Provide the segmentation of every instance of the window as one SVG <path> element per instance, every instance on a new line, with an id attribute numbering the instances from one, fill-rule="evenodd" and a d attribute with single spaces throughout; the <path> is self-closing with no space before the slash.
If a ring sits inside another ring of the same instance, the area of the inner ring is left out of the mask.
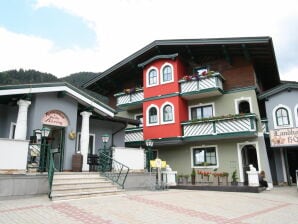
<path id="1" fill-rule="evenodd" d="M 212 117 L 213 115 L 213 106 L 211 105 L 205 105 L 207 106 L 203 106 L 193 107 L 191 109 L 191 120 L 199 119 L 204 118 Z"/>
<path id="2" fill-rule="evenodd" d="M 283 107 L 280 108 L 275 111 L 276 121 L 277 126 L 285 126 L 290 124 L 289 119 L 289 115 L 287 109 Z"/>
<path id="3" fill-rule="evenodd" d="M 151 107 L 153 108 L 150 108 L 149 113 L 149 123 L 152 124 L 157 123 L 157 109 L 155 107 Z"/>
<path id="4" fill-rule="evenodd" d="M 171 105 L 167 105 L 163 107 L 163 121 L 166 122 L 173 121 L 173 110 Z"/>
<path id="5" fill-rule="evenodd" d="M 240 102 L 238 108 L 239 106 L 239 113 L 250 113 L 250 106 L 249 102 L 245 101 L 242 101 Z"/>
<path id="6" fill-rule="evenodd" d="M 217 152 L 216 147 L 212 146 L 213 147 L 198 147 L 192 148 L 193 154 L 193 166 L 208 167 L 214 167 L 218 165 L 217 162 Z"/>
<path id="7" fill-rule="evenodd" d="M 157 74 L 157 70 L 155 69 L 150 69 L 148 76 L 148 86 L 156 85 L 158 84 L 157 81 L 158 79 Z"/>
<path id="8" fill-rule="evenodd" d="M 141 114 L 137 115 L 136 114 L 135 119 L 138 120 L 140 122 L 138 126 L 141 127 L 143 126 L 143 115 Z"/>
<path id="9" fill-rule="evenodd" d="M 94 149 L 95 149 L 95 134 L 89 134 L 89 139 L 88 154 L 92 154 L 96 153 Z M 80 131 L 77 135 L 77 151 L 81 151 L 80 144 L 81 138 L 81 134 Z"/>
<path id="10" fill-rule="evenodd" d="M 162 82 L 168 82 L 172 81 L 173 76 L 172 75 L 172 68 L 168 65 L 167 65 L 163 67 L 162 72 L 163 75 L 162 76 L 163 79 Z"/>

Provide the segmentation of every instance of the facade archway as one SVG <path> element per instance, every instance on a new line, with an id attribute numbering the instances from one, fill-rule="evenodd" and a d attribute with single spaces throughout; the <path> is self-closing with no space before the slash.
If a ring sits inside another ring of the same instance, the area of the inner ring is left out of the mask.
<path id="1" fill-rule="evenodd" d="M 240 182 L 243 182 L 244 184 L 248 184 L 248 177 L 246 172 L 249 171 L 249 165 L 251 164 L 255 167 L 257 171 L 260 171 L 261 169 L 259 157 L 259 152 L 257 143 L 253 142 L 248 142 L 246 143 L 239 143 L 238 146 L 238 154 L 239 168 L 239 172 Z"/>

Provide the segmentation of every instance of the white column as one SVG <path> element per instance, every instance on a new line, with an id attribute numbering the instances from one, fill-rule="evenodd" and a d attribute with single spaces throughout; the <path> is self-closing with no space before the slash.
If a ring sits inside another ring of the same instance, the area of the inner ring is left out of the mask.
<path id="1" fill-rule="evenodd" d="M 89 166 L 87 163 L 88 152 L 89 140 L 89 117 L 93 114 L 90 112 L 85 111 L 80 113 L 82 117 L 81 135 L 80 142 L 80 147 L 81 153 L 83 156 L 83 162 L 82 171 L 89 171 Z"/>
<path id="2" fill-rule="evenodd" d="M 15 133 L 15 139 L 26 140 L 27 130 L 27 118 L 28 108 L 32 101 L 20 100 L 16 103 L 19 105 L 19 109 L 17 119 Z"/>

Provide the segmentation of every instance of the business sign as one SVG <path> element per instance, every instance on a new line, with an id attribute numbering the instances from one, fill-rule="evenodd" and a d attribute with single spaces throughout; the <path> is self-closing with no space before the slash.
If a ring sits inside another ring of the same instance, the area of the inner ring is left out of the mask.
<path id="1" fill-rule="evenodd" d="M 52 110 L 45 113 L 42 119 L 42 123 L 48 125 L 64 127 L 68 126 L 69 122 L 68 123 L 68 119 L 64 113 L 60 111 L 56 110 Z"/>
<path id="2" fill-rule="evenodd" d="M 289 128 L 287 129 L 283 129 L 271 130 L 270 133 L 270 137 L 271 147 L 276 147 L 289 146 L 293 146 L 298 145 L 298 128 Z"/>

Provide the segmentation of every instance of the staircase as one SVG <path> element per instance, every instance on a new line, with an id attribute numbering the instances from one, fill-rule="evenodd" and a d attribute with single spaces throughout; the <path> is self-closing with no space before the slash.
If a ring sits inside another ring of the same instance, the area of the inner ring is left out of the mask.
<path id="1" fill-rule="evenodd" d="M 115 185 L 109 180 L 105 177 L 100 176 L 98 172 L 55 172 L 52 185 L 51 199 L 55 201 L 58 200 L 64 200 L 82 198 L 99 196 L 108 195 L 114 195 L 122 193 L 124 191 L 121 189 L 119 189 L 118 185 Z"/>

